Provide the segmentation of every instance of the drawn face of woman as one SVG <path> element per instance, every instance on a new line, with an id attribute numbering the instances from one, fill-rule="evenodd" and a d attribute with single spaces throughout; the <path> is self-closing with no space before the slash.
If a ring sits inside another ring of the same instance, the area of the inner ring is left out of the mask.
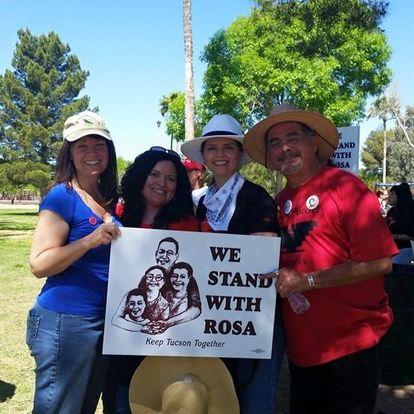
<path id="1" fill-rule="evenodd" d="M 161 289 L 165 282 L 164 275 L 161 269 L 160 269 L 154 268 L 156 269 L 153 269 L 149 272 L 145 274 L 147 288 L 151 290 L 157 290 Z"/>
<path id="2" fill-rule="evenodd" d="M 145 301 L 143 296 L 139 295 L 131 295 L 131 296 L 128 301 L 126 306 L 127 306 L 128 313 L 131 319 L 135 321 L 141 320 L 140 319 L 145 309 L 146 305 Z"/>
<path id="3" fill-rule="evenodd" d="M 187 291 L 187 287 L 189 283 L 190 277 L 188 273 L 188 270 L 184 268 L 175 268 L 171 276 L 171 282 L 173 289 L 177 292 L 181 292 L 183 293 Z"/>

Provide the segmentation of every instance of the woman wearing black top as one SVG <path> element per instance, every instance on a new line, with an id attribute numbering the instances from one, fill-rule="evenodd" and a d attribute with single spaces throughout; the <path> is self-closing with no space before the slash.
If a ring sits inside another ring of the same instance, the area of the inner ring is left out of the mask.
<path id="1" fill-rule="evenodd" d="M 215 115 L 204 128 L 202 137 L 194 139 L 183 144 L 180 149 L 189 159 L 205 165 L 211 172 L 214 180 L 203 197 L 199 201 L 195 217 L 201 222 L 202 231 L 208 231 L 235 234 L 276 236 L 277 229 L 276 210 L 273 199 L 263 188 L 245 179 L 239 172 L 240 166 L 250 161 L 243 148 L 243 133 L 239 123 L 229 115 Z M 272 358 L 268 360 L 232 359 L 225 361 L 232 375 L 238 395 L 242 414 L 259 413 L 264 414 L 276 412 L 276 388 L 278 374 L 283 355 L 283 327 L 276 325 Z M 277 324 L 282 320 L 278 315 Z"/>

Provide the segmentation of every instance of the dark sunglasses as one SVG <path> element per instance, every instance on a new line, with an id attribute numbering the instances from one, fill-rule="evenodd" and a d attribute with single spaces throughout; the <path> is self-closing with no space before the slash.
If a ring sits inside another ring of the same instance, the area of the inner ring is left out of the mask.
<path id="1" fill-rule="evenodd" d="M 169 154 L 181 160 L 181 159 L 180 155 L 176 152 L 170 149 L 167 149 L 163 147 L 159 146 L 154 146 L 149 149 L 150 152 L 154 151 L 155 152 L 161 152 Z"/>

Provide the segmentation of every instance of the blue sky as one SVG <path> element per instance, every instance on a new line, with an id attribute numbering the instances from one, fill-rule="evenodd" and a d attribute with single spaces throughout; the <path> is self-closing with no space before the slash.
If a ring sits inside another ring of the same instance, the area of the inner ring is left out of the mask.
<path id="1" fill-rule="evenodd" d="M 79 58 L 82 68 L 91 72 L 82 94 L 88 94 L 91 98 L 91 106 L 98 106 L 115 140 L 118 155 L 130 160 L 152 145 L 169 146 L 169 138 L 165 135 L 163 123 L 158 130 L 157 121 L 162 119 L 159 110 L 159 99 L 173 90 L 184 90 L 184 78 L 182 19 L 182 0 L 122 0 L 117 2 L 109 0 L 71 0 L 63 2 L 54 0 L 1 0 L 0 5 L 0 73 L 11 67 L 12 56 L 17 40 L 17 29 L 28 27 L 34 35 L 55 31 Z M 389 14 L 382 25 L 393 51 L 390 65 L 404 105 L 414 105 L 414 48 L 412 44 L 414 37 L 414 26 L 412 22 L 414 7 L 412 0 L 390 0 Z M 195 91 L 198 96 L 202 89 L 202 78 L 205 66 L 198 60 L 203 48 L 216 31 L 226 27 L 239 16 L 248 14 L 251 6 L 251 0 L 193 0 L 193 19 Z M 370 131 L 380 125 L 378 120 L 361 123 L 361 135 L 363 140 Z"/>

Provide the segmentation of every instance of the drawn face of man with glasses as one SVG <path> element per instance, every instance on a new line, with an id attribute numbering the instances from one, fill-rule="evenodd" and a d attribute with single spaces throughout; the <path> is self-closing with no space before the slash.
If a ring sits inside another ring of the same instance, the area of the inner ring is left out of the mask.
<path id="1" fill-rule="evenodd" d="M 167 270 L 169 270 L 176 261 L 179 255 L 179 249 L 178 242 L 174 239 L 170 237 L 161 240 L 156 251 L 155 256 L 156 261 L 159 266 L 161 266 Z"/>

